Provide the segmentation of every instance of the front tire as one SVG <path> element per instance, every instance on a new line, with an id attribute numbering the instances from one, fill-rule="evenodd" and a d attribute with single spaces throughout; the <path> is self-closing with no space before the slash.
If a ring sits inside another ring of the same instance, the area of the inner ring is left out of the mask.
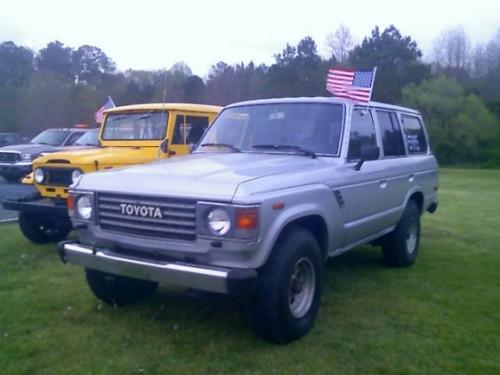
<path id="1" fill-rule="evenodd" d="M 72 225 L 70 219 L 67 217 L 57 217 L 31 214 L 24 212 L 19 213 L 18 221 L 20 229 L 24 236 L 32 242 L 36 244 L 41 244 L 60 241 L 64 240 L 72 229 Z"/>
<path id="2" fill-rule="evenodd" d="M 86 277 L 87 282 L 91 290 L 96 297 L 109 305 L 123 305 L 137 302 L 154 294 L 158 286 L 158 283 L 149 281 L 136 279 L 117 275 L 110 274 L 91 269 L 85 269 Z"/>
<path id="3" fill-rule="evenodd" d="M 323 263 L 319 246 L 315 238 L 310 231 L 300 228 L 293 228 L 285 233 L 279 240 L 265 266 L 260 270 L 253 304 L 252 319 L 255 332 L 262 339 L 281 344 L 285 344 L 304 336 L 311 328 L 319 308 L 322 289 L 322 283 Z"/>
<path id="4" fill-rule="evenodd" d="M 384 261 L 387 266 L 394 267 L 406 267 L 410 266 L 415 262 L 418 252 L 420 237 L 420 220 L 421 212 L 414 200 L 410 200 L 405 209 L 401 218 L 394 231 L 389 234 L 383 241 L 383 251 Z"/>

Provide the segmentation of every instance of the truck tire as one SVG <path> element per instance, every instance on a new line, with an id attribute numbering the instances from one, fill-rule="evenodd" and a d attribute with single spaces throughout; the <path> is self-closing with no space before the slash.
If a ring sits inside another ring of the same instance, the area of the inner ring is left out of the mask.
<path id="1" fill-rule="evenodd" d="M 158 283 L 149 281 L 136 279 L 117 275 L 110 274 L 95 270 L 86 268 L 85 270 L 87 282 L 91 290 L 96 297 L 109 305 L 116 305 L 121 306 L 127 304 L 136 302 L 151 296 L 157 290 Z"/>
<path id="2" fill-rule="evenodd" d="M 400 220 L 397 225 L 394 231 L 390 233 L 384 238 L 382 246 L 384 261 L 387 266 L 394 267 L 408 267 L 414 263 L 418 252 L 420 236 L 420 219 L 421 213 L 416 203 L 411 199 L 407 205 Z"/>
<path id="3" fill-rule="evenodd" d="M 311 328 L 319 308 L 322 290 L 322 280 L 323 268 L 320 248 L 315 238 L 309 231 L 299 227 L 295 227 L 285 233 L 278 241 L 272 253 L 265 266 L 260 269 L 254 297 L 252 301 L 252 319 L 255 332 L 260 338 L 279 344 L 285 344 L 304 336 Z"/>
<path id="4" fill-rule="evenodd" d="M 64 240 L 72 229 L 72 225 L 70 219 L 67 217 L 57 217 L 31 214 L 24 212 L 19 213 L 18 221 L 21 232 L 32 242 L 38 244 L 42 244 L 52 242 L 56 242 Z"/>

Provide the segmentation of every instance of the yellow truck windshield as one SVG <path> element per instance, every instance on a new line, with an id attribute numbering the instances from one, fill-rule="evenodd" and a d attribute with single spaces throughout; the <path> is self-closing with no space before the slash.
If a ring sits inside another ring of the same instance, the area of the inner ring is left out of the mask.
<path id="1" fill-rule="evenodd" d="M 168 116 L 168 112 L 151 112 L 144 113 L 125 113 L 109 114 L 106 119 L 102 134 L 102 140 L 160 140 L 166 138 L 166 131 Z"/>

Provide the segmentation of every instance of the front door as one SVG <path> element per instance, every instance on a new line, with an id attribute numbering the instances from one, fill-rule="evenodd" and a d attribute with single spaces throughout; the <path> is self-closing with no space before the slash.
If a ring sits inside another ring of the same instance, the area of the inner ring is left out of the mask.
<path id="1" fill-rule="evenodd" d="M 194 145 L 197 143 L 208 127 L 210 120 L 209 114 L 204 114 L 182 113 L 179 112 L 175 114 L 174 128 L 173 128 L 169 150 L 177 155 L 184 155 L 189 153 Z"/>

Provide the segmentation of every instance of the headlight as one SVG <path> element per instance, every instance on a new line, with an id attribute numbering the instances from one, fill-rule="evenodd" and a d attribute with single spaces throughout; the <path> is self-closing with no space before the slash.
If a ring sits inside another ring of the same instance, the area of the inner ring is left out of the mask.
<path id="1" fill-rule="evenodd" d="M 36 183 L 41 184 L 43 182 L 45 175 L 43 169 L 36 169 L 34 173 L 34 178 Z"/>
<path id="2" fill-rule="evenodd" d="M 86 220 L 90 219 L 92 215 L 92 202 L 89 196 L 87 195 L 81 195 L 77 200 L 76 205 L 77 211 L 80 217 Z"/>
<path id="3" fill-rule="evenodd" d="M 32 161 L 31 156 L 31 154 L 30 154 L 25 153 L 21 154 L 21 160 L 24 162 L 30 162 Z"/>
<path id="4" fill-rule="evenodd" d="M 72 179 L 72 183 L 75 183 L 78 178 L 82 175 L 82 172 L 79 170 L 74 170 L 72 173 L 71 177 Z"/>
<path id="5" fill-rule="evenodd" d="M 227 211 L 221 208 L 215 208 L 210 211 L 207 217 L 208 227 L 211 233 L 216 236 L 223 236 L 228 233 L 231 228 L 231 220 L 229 215 Z"/>

